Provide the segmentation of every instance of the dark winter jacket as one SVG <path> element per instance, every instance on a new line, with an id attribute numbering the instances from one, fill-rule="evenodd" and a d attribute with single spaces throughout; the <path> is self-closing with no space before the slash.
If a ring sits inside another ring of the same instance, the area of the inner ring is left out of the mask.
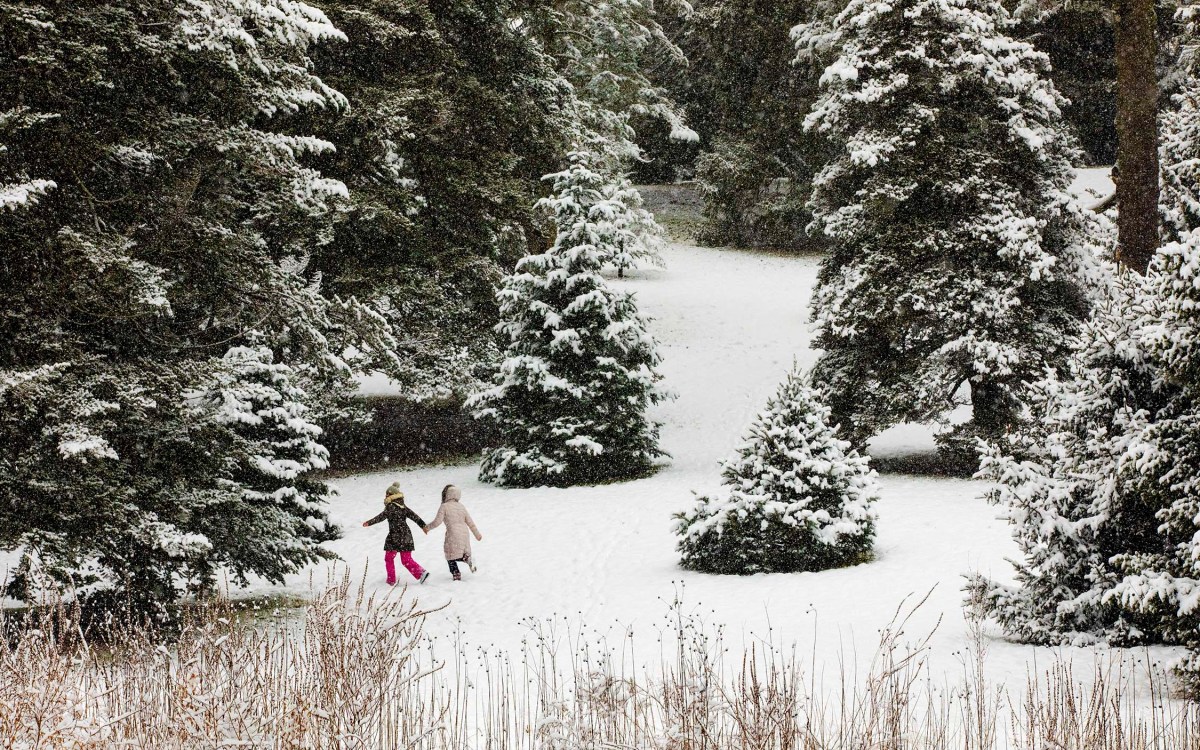
<path id="1" fill-rule="evenodd" d="M 389 528 L 389 532 L 385 541 L 385 551 L 395 551 L 402 552 L 414 550 L 414 542 L 407 521 L 411 520 L 423 529 L 426 525 L 420 516 L 406 506 L 403 502 L 394 501 L 385 505 L 384 511 L 368 521 L 366 525 L 373 525 L 387 519 Z"/>

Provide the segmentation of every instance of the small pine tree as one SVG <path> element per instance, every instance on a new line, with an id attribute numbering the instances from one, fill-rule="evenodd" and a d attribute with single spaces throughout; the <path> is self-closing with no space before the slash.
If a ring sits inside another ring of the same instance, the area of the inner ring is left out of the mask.
<path id="1" fill-rule="evenodd" d="M 606 240 L 599 245 L 602 261 L 615 267 L 621 276 L 626 269 L 635 269 L 644 263 L 660 267 L 665 265 L 660 251 L 664 244 L 663 230 L 652 214 L 644 208 L 641 196 L 625 176 L 619 176 L 599 186 L 600 198 L 590 210 L 591 217 L 597 221 L 599 234 Z"/>
<path id="2" fill-rule="evenodd" d="M 494 421 L 502 445 L 485 453 L 479 478 L 505 486 L 574 485 L 631 477 L 648 470 L 662 452 L 658 447 L 658 424 L 646 418 L 645 409 L 663 398 L 656 369 L 659 359 L 645 319 L 638 311 L 632 295 L 612 290 L 600 274 L 602 264 L 619 252 L 605 217 L 604 178 L 591 168 L 589 156 L 574 152 L 568 169 L 554 175 L 554 194 L 539 204 L 552 212 L 558 237 L 546 253 L 524 257 L 498 294 L 502 321 L 497 328 L 509 341 L 494 387 L 470 398 L 467 404 L 478 418 Z"/>
<path id="3" fill-rule="evenodd" d="M 872 507 L 880 492 L 867 460 L 837 436 L 828 422 L 830 410 L 821 404 L 798 371 L 793 370 L 752 424 L 735 458 L 724 465 L 724 495 L 701 497 L 693 510 L 675 516 L 683 567 L 701 572 L 734 574 L 813 571 L 849 565 L 867 560 L 872 548 L 876 516 Z"/>
<path id="4" fill-rule="evenodd" d="M 328 451 L 319 441 L 323 430 L 310 420 L 299 378 L 291 366 L 276 362 L 270 350 L 261 346 L 240 346 L 230 349 L 208 385 L 191 393 L 193 419 L 211 423 L 211 446 L 220 446 L 223 457 L 217 479 L 220 495 L 212 494 L 193 511 L 190 527 L 212 539 L 221 541 L 196 569 L 202 585 L 211 585 L 220 566 L 231 572 L 242 586 L 250 572 L 276 582 L 311 562 L 336 556 L 317 545 L 339 537 L 338 527 L 329 520 L 325 508 L 334 491 L 323 482 L 312 478 L 310 473 L 328 468 Z"/>
<path id="5" fill-rule="evenodd" d="M 838 56 L 822 75 L 822 92 L 804 126 L 829 136 L 838 153 L 814 180 L 812 227 L 831 245 L 812 302 L 822 354 L 813 377 L 843 430 L 855 445 L 899 421 L 926 422 L 944 418 L 962 385 L 969 383 L 974 416 L 961 435 L 1000 435 L 1014 422 L 1024 396 L 1024 382 L 1062 363 L 1079 321 L 1087 313 L 1092 255 L 1084 245 L 1087 219 L 1064 192 L 1072 178 L 1073 146 L 1060 117 L 1061 98 L 1046 78 L 1047 57 L 1004 33 L 1010 21 L 1001 5 L 980 0 L 904 0 L 894 3 L 852 0 L 836 19 Z M 802 27 L 797 44 L 810 45 Z"/>

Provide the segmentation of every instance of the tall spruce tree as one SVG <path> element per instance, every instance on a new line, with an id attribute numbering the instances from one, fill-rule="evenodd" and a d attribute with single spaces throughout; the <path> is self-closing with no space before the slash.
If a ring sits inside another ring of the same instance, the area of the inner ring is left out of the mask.
<path id="1" fill-rule="evenodd" d="M 696 507 L 675 517 L 683 567 L 704 572 L 733 574 L 815 571 L 858 563 L 868 559 L 873 544 L 876 515 L 873 506 L 880 492 L 867 460 L 835 435 L 827 408 L 821 405 L 799 371 L 794 368 L 748 429 L 744 443 L 723 469 L 724 492 L 699 498 Z"/>
<path id="2" fill-rule="evenodd" d="M 1087 219 L 1066 195 L 1074 149 L 1061 123 L 1061 99 L 1045 77 L 1046 58 L 1028 45 L 1005 36 L 1009 18 L 1001 6 L 976 0 L 904 0 L 893 5 L 854 0 L 835 18 L 837 58 L 822 75 L 822 93 L 804 125 L 829 137 L 838 151 L 814 182 L 812 229 L 830 243 L 831 253 L 823 263 L 812 305 L 822 354 L 814 378 L 846 435 L 856 445 L 897 421 L 936 421 L 953 408 L 959 388 L 969 383 L 974 419 L 945 440 L 950 446 L 963 446 L 972 435 L 998 435 L 1012 425 L 1024 396 L 1024 382 L 1061 363 L 1080 319 L 1086 314 L 1091 255 L 1085 244 Z M 812 45 L 819 30 L 800 30 L 798 46 Z"/>
<path id="3" fill-rule="evenodd" d="M 306 108 L 344 109 L 346 99 L 311 73 L 310 45 L 343 37 L 318 9 L 293 0 L 117 0 L 74 4 L 22 1 L 0 4 L 0 99 L 8 106 L 0 120 L 0 180 L 7 209 L 0 211 L 0 231 L 6 242 L 0 275 L 0 547 L 22 551 L 27 574 L 11 581 L 10 593 L 27 594 L 22 585 L 45 579 L 76 584 L 81 592 L 125 589 L 136 598 L 161 600 L 212 580 L 216 566 L 273 579 L 329 554 L 317 545 L 335 532 L 319 507 L 324 494 L 304 474 L 322 463 L 313 427 L 304 415 L 314 393 L 344 380 L 352 367 L 341 355 L 352 344 L 361 352 L 391 346 L 385 322 L 352 300 L 326 298 L 310 260 L 333 237 L 333 223 L 346 198 L 346 186 L 317 172 L 307 160 L 333 148 L 330 142 L 291 131 Z"/>
<path id="4" fill-rule="evenodd" d="M 645 415 L 647 407 L 661 400 L 655 345 L 631 295 L 611 290 L 599 271 L 619 250 L 609 217 L 621 208 L 604 191 L 610 180 L 593 167 L 596 158 L 581 152 L 571 154 L 569 168 L 553 176 L 553 194 L 539 205 L 552 214 L 557 238 L 547 253 L 524 257 L 498 293 L 502 319 L 498 329 L 509 341 L 494 386 L 467 401 L 477 417 L 494 422 L 502 444 L 485 453 L 479 478 L 505 486 L 578 485 L 632 477 L 648 470 L 662 451 L 657 447 L 658 426 Z"/>

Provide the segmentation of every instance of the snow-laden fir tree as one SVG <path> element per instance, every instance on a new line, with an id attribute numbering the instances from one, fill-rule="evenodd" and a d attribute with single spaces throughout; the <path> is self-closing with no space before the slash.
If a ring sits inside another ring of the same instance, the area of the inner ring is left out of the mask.
<path id="1" fill-rule="evenodd" d="M 312 472 L 328 468 L 328 452 L 319 441 L 323 430 L 312 422 L 301 379 L 289 365 L 275 361 L 271 350 L 263 346 L 238 346 L 230 349 L 207 383 L 187 395 L 192 418 L 198 423 L 211 425 L 207 445 L 224 458 L 215 468 L 216 489 L 202 491 L 202 500 L 191 507 L 190 526 L 209 539 L 223 540 L 195 566 L 201 584 L 213 584 L 219 568 L 232 573 L 240 585 L 246 585 L 250 572 L 275 580 L 317 560 L 336 555 L 311 543 L 338 538 L 338 528 L 327 518 L 326 505 L 334 491 L 323 482 L 312 478 Z"/>
<path id="2" fill-rule="evenodd" d="M 600 197 L 591 209 L 592 219 L 597 225 L 596 232 L 605 239 L 598 246 L 602 263 L 616 267 L 619 277 L 627 269 L 635 269 L 647 264 L 661 267 L 665 264 L 660 252 L 664 244 L 664 231 L 649 211 L 644 208 L 641 196 L 624 174 L 606 178 L 597 172 L 592 175 L 601 180 L 594 185 Z"/>
<path id="3" fill-rule="evenodd" d="M 1177 240 L 1193 228 L 1200 227 L 1200 80 L 1189 76 L 1180 90 L 1172 96 L 1175 108 L 1163 114 L 1161 125 L 1162 199 L 1163 229 L 1167 237 Z"/>
<path id="4" fill-rule="evenodd" d="M 522 259 L 498 292 L 502 320 L 497 329 L 509 342 L 493 387 L 472 397 L 467 403 L 477 417 L 495 424 L 501 445 L 486 452 L 480 471 L 480 479 L 506 486 L 578 485 L 631 477 L 645 472 L 662 453 L 658 446 L 658 425 L 647 417 L 645 409 L 663 398 L 655 368 L 660 361 L 645 318 L 639 313 L 632 295 L 611 289 L 599 269 L 619 251 L 609 218 L 620 208 L 602 192 L 607 179 L 592 168 L 592 158 L 583 153 L 572 153 L 569 168 L 553 176 L 553 195 L 540 203 L 552 216 L 557 235 L 549 251 Z"/>
<path id="5" fill-rule="evenodd" d="M 320 464 L 303 408 L 315 406 L 327 389 L 350 378 L 346 351 L 381 351 L 392 345 L 384 321 L 353 299 L 325 296 L 312 260 L 327 248 L 347 192 L 344 184 L 317 172 L 311 160 L 332 150 L 332 143 L 305 133 L 298 115 L 313 108 L 344 109 L 345 98 L 312 74 L 311 45 L 345 38 L 317 8 L 295 0 L 118 0 L 71 5 L 28 1 L 0 4 L 1 64 L 0 180 L 6 205 L 18 195 L 18 210 L 0 210 L 0 233 L 6 244 L 0 280 L 0 546 L 23 555 L 29 575 L 10 580 L 9 594 L 28 595 L 21 583 L 36 580 L 74 585 L 80 593 L 124 592 L 139 601 L 171 599 L 187 586 L 210 582 L 217 566 L 276 579 L 323 554 L 318 546 L 332 531 L 315 505 L 325 496 L 303 475 Z M 271 427 L 206 407 L 201 396 L 232 371 L 226 392 L 257 389 L 245 406 Z M 228 358 L 241 347 L 270 348 L 270 359 Z M 256 470 L 277 459 L 292 467 L 267 479 Z M 277 423 L 262 414 L 272 403 L 281 409 Z"/>
<path id="6" fill-rule="evenodd" d="M 969 600 L 974 610 L 997 620 L 1012 636 L 1034 643 L 1087 642 L 1102 638 L 1114 643 L 1134 643 L 1145 635 L 1146 623 L 1133 621 L 1110 596 L 1121 576 L 1111 559 L 1121 553 L 1150 550 L 1157 544 L 1154 511 L 1127 488 L 1128 477 L 1115 470 L 1130 455 L 1136 436 L 1165 402 L 1156 391 L 1154 370 L 1139 334 L 1140 305 L 1137 284 L 1118 280 L 1081 331 L 1082 346 L 1064 374 L 1049 373 L 1032 388 L 1023 422 L 1013 432 L 984 451 L 979 475 L 996 483 L 987 497 L 1002 507 L 1025 557 L 1017 566 L 1015 585 L 998 584 L 975 574 L 968 579 Z"/>
<path id="7" fill-rule="evenodd" d="M 1131 439 L 1129 450 L 1114 467 L 1119 478 L 1128 483 L 1131 501 L 1154 510 L 1156 543 L 1143 550 L 1133 546 L 1112 560 L 1124 576 L 1113 592 L 1122 607 L 1136 616 L 1153 618 L 1163 641 L 1187 645 L 1191 654 L 1179 667 L 1193 696 L 1200 696 L 1200 229 L 1195 229 L 1159 250 L 1146 283 L 1147 313 L 1143 318 L 1141 342 L 1156 367 L 1157 394 L 1166 402 Z"/>
<path id="8" fill-rule="evenodd" d="M 973 419 L 947 440 L 948 448 L 963 444 L 971 434 L 999 435 L 1012 424 L 1024 397 L 1024 383 L 1061 364 L 1080 319 L 1086 314 L 1091 255 L 1085 244 L 1085 218 L 1064 191 L 1072 180 L 1071 157 L 1076 153 L 1060 119 L 1061 98 L 1046 77 L 1047 58 L 1029 45 L 1004 35 L 1010 19 L 1000 4 L 981 0 L 852 0 L 833 22 L 837 56 L 821 76 L 821 95 L 803 125 L 829 137 L 836 154 L 814 181 L 812 230 L 831 246 L 811 302 L 822 355 L 814 370 L 814 381 L 846 436 L 856 445 L 898 421 L 936 421 L 952 409 L 961 387 L 969 383 Z M 796 41 L 801 50 L 829 43 L 822 28 L 809 29 L 821 39 L 808 39 L 803 26 Z"/>
<path id="9" fill-rule="evenodd" d="M 724 463 L 722 492 L 700 497 L 696 507 L 675 517 L 683 567 L 704 572 L 736 574 L 813 571 L 855 564 L 869 558 L 873 544 L 876 516 L 873 506 L 880 492 L 867 459 L 838 437 L 829 422 L 830 410 L 822 405 L 799 371 L 793 369 L 763 410 L 755 417 L 735 458 Z"/>
<path id="10" fill-rule="evenodd" d="M 1180 666 L 1193 692 L 1200 690 L 1200 285 L 1200 230 L 1160 249 L 1147 277 L 1122 276 L 1112 303 L 1102 307 L 1084 329 L 1085 346 L 1069 379 L 1048 378 L 1039 388 L 1027 425 L 1005 444 L 991 447 L 984 459 L 983 475 L 998 482 L 992 499 L 1004 505 L 1026 559 L 1017 564 L 1017 585 L 1000 585 L 977 575 L 969 579 L 969 601 L 979 612 L 996 619 L 1013 635 L 1034 642 L 1072 642 L 1100 638 L 1117 643 L 1148 641 L 1186 644 L 1193 655 Z"/>

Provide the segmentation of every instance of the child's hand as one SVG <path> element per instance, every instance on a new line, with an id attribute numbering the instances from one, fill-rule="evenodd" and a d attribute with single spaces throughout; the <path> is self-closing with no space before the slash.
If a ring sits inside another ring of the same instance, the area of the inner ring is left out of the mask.
<path id="1" fill-rule="evenodd" d="M 427 526 L 422 528 L 423 532 L 427 535 L 429 533 L 429 529 Z"/>
<path id="2" fill-rule="evenodd" d="M 476 537 L 477 541 L 482 541 L 482 535 L 477 535 Z"/>
<path id="3" fill-rule="evenodd" d="M 362 525 L 363 527 L 367 527 L 370 525 L 366 522 L 363 522 Z"/>

